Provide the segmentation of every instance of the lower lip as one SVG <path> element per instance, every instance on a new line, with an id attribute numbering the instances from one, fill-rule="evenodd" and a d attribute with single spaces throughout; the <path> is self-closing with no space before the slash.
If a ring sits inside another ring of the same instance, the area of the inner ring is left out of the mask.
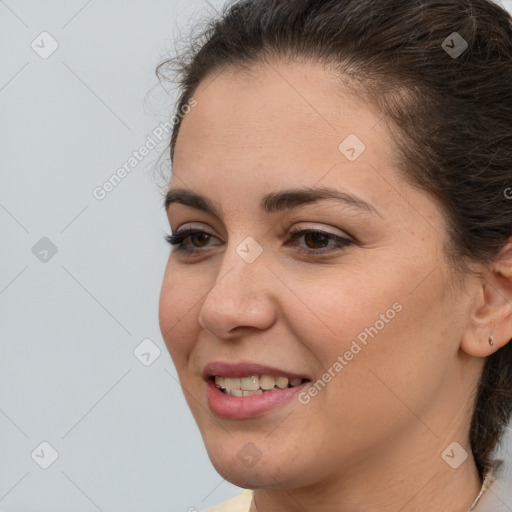
<path id="1" fill-rule="evenodd" d="M 290 402 L 309 382 L 290 388 L 265 392 L 261 394 L 242 397 L 234 397 L 221 392 L 212 379 L 208 379 L 207 384 L 207 395 L 210 408 L 214 415 L 221 418 L 236 419 L 243 419 L 256 417 L 264 414 L 271 410 Z"/>

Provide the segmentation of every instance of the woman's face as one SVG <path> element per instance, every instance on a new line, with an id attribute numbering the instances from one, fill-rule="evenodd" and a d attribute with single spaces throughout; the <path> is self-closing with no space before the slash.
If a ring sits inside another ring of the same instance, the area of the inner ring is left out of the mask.
<path id="1" fill-rule="evenodd" d="M 394 164 L 390 136 L 381 115 L 361 99 L 342 93 L 321 65 L 276 63 L 252 68 L 253 74 L 226 71 L 202 81 L 194 97 L 198 104 L 185 116 L 177 142 L 170 188 L 169 221 L 173 234 L 192 229 L 206 233 L 185 238 L 182 251 L 174 246 L 166 268 L 160 299 L 160 326 L 189 404 L 215 468 L 226 478 L 240 487 L 301 487 L 376 467 L 389 468 L 390 460 L 412 462 L 435 458 L 438 465 L 452 471 L 439 455 L 453 440 L 464 445 L 471 387 L 479 369 L 460 351 L 460 339 L 467 326 L 468 296 L 455 290 L 442 248 L 446 230 L 441 210 L 430 196 L 402 181 Z M 241 387 L 279 387 L 240 397 Z M 339 197 L 310 199 L 316 189 L 338 193 Z M 213 374 L 230 379 L 222 382 L 229 395 L 215 387 Z M 190 202 L 191 194 L 203 200 Z"/>

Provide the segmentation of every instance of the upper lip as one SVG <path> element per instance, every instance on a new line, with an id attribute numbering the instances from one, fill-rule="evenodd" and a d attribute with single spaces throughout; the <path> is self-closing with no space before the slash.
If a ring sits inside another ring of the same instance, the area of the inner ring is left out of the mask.
<path id="1" fill-rule="evenodd" d="M 298 378 L 309 380 L 312 380 L 309 376 L 279 368 L 251 362 L 236 362 L 214 361 L 207 364 L 203 370 L 202 374 L 205 380 L 206 379 L 216 376 L 235 378 L 264 375 L 279 376 L 289 377 L 289 379 Z"/>

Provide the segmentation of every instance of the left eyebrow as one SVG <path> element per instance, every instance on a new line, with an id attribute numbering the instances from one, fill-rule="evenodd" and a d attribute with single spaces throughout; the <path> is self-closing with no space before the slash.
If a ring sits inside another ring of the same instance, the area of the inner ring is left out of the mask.
<path id="1" fill-rule="evenodd" d="M 310 204 L 321 200 L 334 199 L 341 201 L 353 208 L 360 210 L 364 210 L 382 217 L 381 213 L 371 204 L 356 196 L 347 192 L 340 191 L 329 187 L 317 187 L 313 188 L 290 189 L 272 192 L 264 196 L 261 200 L 259 204 L 261 210 L 268 214 L 275 213 L 281 211 L 292 210 L 304 205 Z M 167 192 L 164 204 L 166 211 L 172 203 L 179 203 L 215 216 L 221 218 L 220 208 L 212 201 L 206 197 L 186 189 L 174 189 Z"/>

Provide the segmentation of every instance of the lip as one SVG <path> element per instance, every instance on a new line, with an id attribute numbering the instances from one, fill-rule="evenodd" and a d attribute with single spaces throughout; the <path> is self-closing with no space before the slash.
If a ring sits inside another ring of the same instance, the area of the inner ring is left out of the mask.
<path id="1" fill-rule="evenodd" d="M 272 410 L 288 403 L 310 383 L 309 381 L 303 383 L 297 386 L 268 392 L 256 395 L 241 397 L 234 397 L 223 393 L 217 388 L 213 379 L 207 379 L 206 384 L 208 401 L 210 409 L 214 415 L 220 418 L 231 419 L 247 419 L 261 416 Z"/>
<path id="2" fill-rule="evenodd" d="M 218 361 L 209 363 L 203 370 L 203 377 L 206 383 L 206 391 L 210 409 L 216 417 L 228 419 L 246 419 L 261 416 L 288 403 L 309 384 L 313 381 L 309 376 L 261 364 L 243 362 L 233 363 Z M 244 397 L 233 397 L 222 392 L 216 387 L 213 377 L 217 375 L 224 377 L 239 378 L 254 375 L 261 375 L 284 376 L 290 379 L 297 378 L 307 379 L 307 381 L 297 386 Z"/>
<path id="3" fill-rule="evenodd" d="M 311 376 L 297 373 L 257 363 L 243 362 L 234 363 L 221 361 L 215 361 L 207 364 L 204 369 L 202 375 L 205 380 L 213 376 L 218 376 L 234 378 L 238 378 L 250 376 L 269 375 L 277 377 L 280 376 L 288 377 L 289 379 L 298 378 L 312 380 Z"/>

